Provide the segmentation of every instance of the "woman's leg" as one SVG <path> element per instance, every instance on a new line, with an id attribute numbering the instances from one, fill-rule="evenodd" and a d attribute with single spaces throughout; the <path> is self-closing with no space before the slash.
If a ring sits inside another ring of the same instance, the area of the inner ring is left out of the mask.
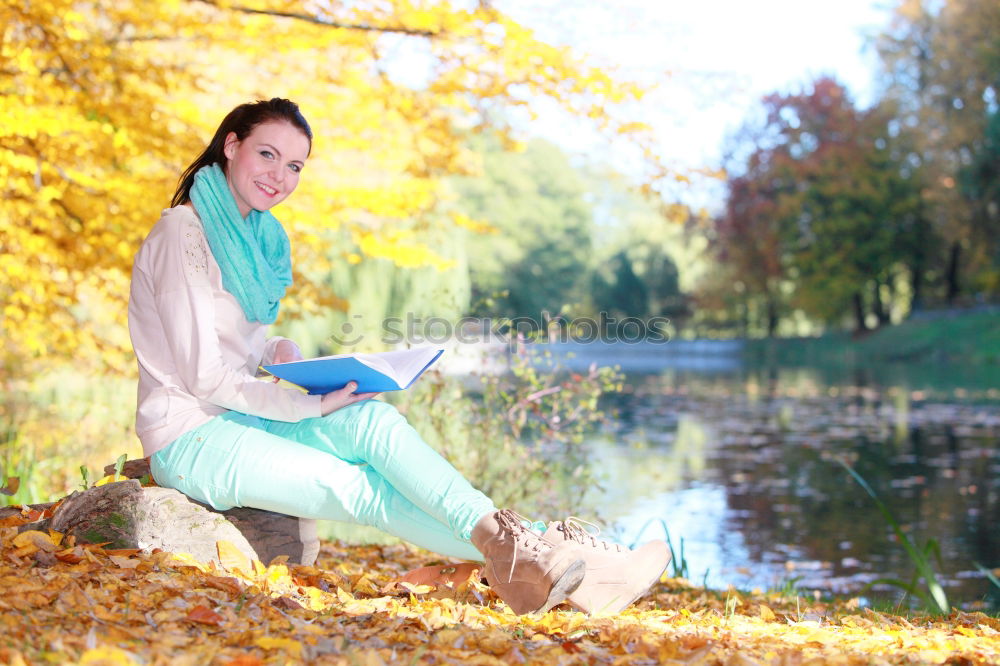
<path id="1" fill-rule="evenodd" d="M 369 400 L 343 408 L 321 418 L 307 419 L 297 423 L 266 421 L 266 428 L 270 432 L 334 455 L 351 463 L 368 464 L 394 488 L 423 511 L 449 526 L 454 537 L 461 541 L 469 541 L 474 526 L 484 516 L 497 510 L 492 501 L 474 487 L 446 460 L 426 443 L 394 407 L 381 401 Z"/>
<path id="2" fill-rule="evenodd" d="M 456 538 L 448 526 L 407 499 L 371 466 L 343 460 L 334 453 L 292 441 L 264 429 L 269 422 L 260 418 L 229 412 L 186 434 L 151 457 L 153 475 L 159 484 L 176 489 L 219 510 L 240 506 L 252 507 L 301 517 L 360 523 L 373 526 L 434 552 L 463 559 L 482 560 L 482 555 L 465 539 Z"/>

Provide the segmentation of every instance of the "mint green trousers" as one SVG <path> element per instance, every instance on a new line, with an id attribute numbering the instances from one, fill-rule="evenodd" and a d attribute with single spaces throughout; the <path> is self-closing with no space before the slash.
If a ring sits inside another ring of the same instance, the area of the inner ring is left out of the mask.
<path id="1" fill-rule="evenodd" d="M 307 419 L 296 423 L 274 421 L 235 412 L 223 414 L 185 434 L 151 457 L 151 471 L 155 481 L 220 510 L 236 507 L 252 507 L 300 517 L 347 522 L 373 526 L 426 549 L 451 557 L 482 561 L 482 556 L 470 541 L 471 530 L 481 517 L 496 510 L 491 500 L 465 480 L 455 468 L 428 445 L 393 406 L 375 399 L 347 406 L 324 417 Z"/>

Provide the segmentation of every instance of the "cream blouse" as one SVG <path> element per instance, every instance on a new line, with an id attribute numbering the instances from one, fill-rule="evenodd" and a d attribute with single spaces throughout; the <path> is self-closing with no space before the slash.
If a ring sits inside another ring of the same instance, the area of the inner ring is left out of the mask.
<path id="1" fill-rule="evenodd" d="M 248 321 L 236 299 L 223 288 L 221 273 L 207 243 L 199 217 L 191 207 L 184 205 L 165 210 L 138 251 L 133 268 L 128 312 L 129 330 L 139 369 L 136 429 L 146 457 L 165 447 L 181 435 L 230 410 L 282 421 L 296 422 L 309 417 L 320 417 L 320 398 L 255 378 L 258 366 L 270 362 L 280 337 L 265 338 L 266 325 Z"/>

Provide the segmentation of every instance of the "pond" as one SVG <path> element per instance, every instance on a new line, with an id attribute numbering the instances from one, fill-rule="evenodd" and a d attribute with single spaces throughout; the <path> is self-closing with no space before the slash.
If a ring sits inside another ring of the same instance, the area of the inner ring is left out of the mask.
<path id="1" fill-rule="evenodd" d="M 677 342 L 669 352 L 638 346 L 589 345 L 563 348 L 565 363 L 579 367 L 616 360 L 627 374 L 626 391 L 607 402 L 617 416 L 587 442 L 603 478 L 601 491 L 590 493 L 589 515 L 599 516 L 607 531 L 626 544 L 663 535 L 666 526 L 678 556 L 682 542 L 689 580 L 715 588 L 793 589 L 809 595 L 860 594 L 862 603 L 894 601 L 901 595 L 882 583 L 862 592 L 866 584 L 882 578 L 910 579 L 915 569 L 875 503 L 836 460 L 847 460 L 874 489 L 915 544 L 935 540 L 940 548 L 939 572 L 951 605 L 973 608 L 998 608 L 1000 593 L 975 566 L 1000 567 L 1000 401 L 996 368 L 957 368 L 953 366 L 762 367 L 746 364 L 733 344 L 686 346 Z"/>

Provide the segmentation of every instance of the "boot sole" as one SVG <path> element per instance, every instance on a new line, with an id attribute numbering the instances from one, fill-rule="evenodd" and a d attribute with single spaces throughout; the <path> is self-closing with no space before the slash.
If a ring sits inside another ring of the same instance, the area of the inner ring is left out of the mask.
<path id="1" fill-rule="evenodd" d="M 586 572 L 586 566 L 584 560 L 575 560 L 566 570 L 554 583 L 544 604 L 533 612 L 544 613 L 556 605 L 566 600 L 569 595 L 579 587 L 583 580 Z"/>

